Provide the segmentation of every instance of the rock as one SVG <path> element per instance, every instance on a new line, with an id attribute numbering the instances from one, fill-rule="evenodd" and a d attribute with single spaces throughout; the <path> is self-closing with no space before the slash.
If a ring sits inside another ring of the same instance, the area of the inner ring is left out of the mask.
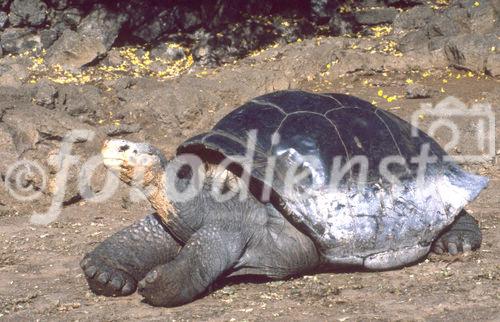
<path id="1" fill-rule="evenodd" d="M 455 22 L 466 25 L 467 23 L 468 25 L 468 16 L 467 11 L 463 6 L 457 5 L 456 6 L 456 3 L 452 5 L 447 7 L 444 11 L 436 11 L 435 15 L 433 16 L 445 16 L 449 18 Z M 473 7 L 473 2 L 469 5 Z"/>
<path id="2" fill-rule="evenodd" d="M 0 162 L 0 173 L 3 177 L 8 170 L 9 166 L 13 164 L 17 161 L 19 155 L 16 150 L 14 139 L 10 128 L 4 124 L 0 124 L 0 145 L 2 148 L 0 151 L 0 158 L 3 162 Z"/>
<path id="3" fill-rule="evenodd" d="M 339 4 L 338 1 L 326 0 L 311 0 L 311 15 L 315 18 L 319 18 L 319 19 L 332 17 L 335 14 Z"/>
<path id="4" fill-rule="evenodd" d="M 434 37 L 428 41 L 428 49 L 432 51 L 442 49 L 446 45 L 448 41 L 448 37 L 443 36 L 439 37 Z"/>
<path id="5" fill-rule="evenodd" d="M 217 39 L 211 34 L 202 29 L 199 30 L 194 33 L 195 45 L 193 46 L 192 53 L 195 60 L 196 61 L 203 66 L 215 66 L 219 64 L 219 56 L 215 53 L 213 44 L 217 44 Z"/>
<path id="6" fill-rule="evenodd" d="M 482 35 L 478 34 L 467 34 L 451 37 L 450 39 L 444 48 L 447 59 L 453 65 L 459 68 L 463 68 L 478 72 L 482 72 L 484 69 L 486 64 L 486 60 L 491 53 L 496 48 L 500 48 L 500 40 L 494 33 Z"/>
<path id="7" fill-rule="evenodd" d="M 410 99 L 423 98 L 428 98 L 432 96 L 432 95 L 436 93 L 436 91 L 426 86 L 419 84 L 410 84 L 406 86 L 406 97 Z"/>
<path id="8" fill-rule="evenodd" d="M 10 87 L 17 88 L 21 86 L 23 81 L 28 75 L 28 71 L 26 66 L 18 63 L 12 62 L 7 63 L 9 64 L 0 64 L 0 87 Z"/>
<path id="9" fill-rule="evenodd" d="M 389 5 L 410 6 L 417 5 L 426 3 L 425 2 L 425 0 L 385 0 L 385 2 Z"/>
<path id="10" fill-rule="evenodd" d="M 340 36 L 349 34 L 353 33 L 354 30 L 352 22 L 349 15 L 345 20 L 344 17 L 337 13 L 334 13 L 331 17 L 328 23 L 330 31 L 333 36 Z"/>
<path id="11" fill-rule="evenodd" d="M 176 23 L 177 20 L 175 16 L 176 12 L 172 12 L 169 10 L 164 10 L 158 14 L 158 16 L 154 19 L 150 19 L 144 22 L 144 24 L 136 27 L 132 30 L 132 35 L 141 39 L 147 42 L 151 42 L 155 40 L 163 34 L 175 30 L 177 26 Z"/>
<path id="12" fill-rule="evenodd" d="M 55 108 L 55 100 L 57 96 L 58 92 L 56 88 L 55 88 L 50 81 L 44 79 L 37 84 L 36 93 L 34 98 L 35 104 L 51 109 Z"/>
<path id="13" fill-rule="evenodd" d="M 479 33 L 486 33 L 494 29 L 496 24 L 498 24 L 500 16 L 500 3 L 497 1 L 493 3 L 490 1 L 481 1 L 480 6 L 469 6 L 467 9 L 467 14 L 469 18 L 469 25 L 472 32 Z M 493 6 L 497 5 L 499 7 L 497 9 Z"/>
<path id="14" fill-rule="evenodd" d="M 124 13 L 115 13 L 102 6 L 96 6 L 80 23 L 77 30 L 79 34 L 87 37 L 91 37 L 102 43 L 107 50 L 110 49 L 115 40 L 116 39 L 123 24 L 127 19 L 127 15 Z"/>
<path id="15" fill-rule="evenodd" d="M 486 72 L 490 75 L 494 77 L 499 77 L 500 75 L 500 54 L 496 53 L 488 56 L 486 64 Z"/>
<path id="16" fill-rule="evenodd" d="M 105 133 L 109 136 L 114 136 L 127 134 L 136 133 L 140 131 L 142 127 L 138 124 L 121 124 L 119 125 L 108 125 L 103 127 Z"/>
<path id="17" fill-rule="evenodd" d="M 59 64 L 65 69 L 73 70 L 78 69 L 87 64 L 104 55 L 110 49 L 118 34 L 126 18 L 126 14 L 119 14 L 109 11 L 102 6 L 96 6 L 82 21 L 78 27 L 77 32 L 67 29 L 63 33 L 59 39 L 51 46 L 47 54 L 47 61 L 49 65 Z"/>
<path id="18" fill-rule="evenodd" d="M 2 30 L 6 25 L 8 21 L 8 16 L 6 12 L 2 11 L 0 11 L 0 30 Z"/>
<path id="19" fill-rule="evenodd" d="M 103 59 L 102 63 L 109 66 L 117 66 L 121 65 L 124 61 L 124 59 L 120 53 L 120 50 L 116 48 L 112 48 L 107 52 L 107 56 Z"/>
<path id="20" fill-rule="evenodd" d="M 121 77 L 115 80 L 113 85 L 112 85 L 115 90 L 120 91 L 130 88 L 135 85 L 136 85 L 137 80 L 135 78 L 124 76 L 126 77 Z"/>
<path id="21" fill-rule="evenodd" d="M 38 50 L 42 48 L 40 36 L 34 34 L 33 30 L 29 28 L 7 28 L 0 36 L 1 47 L 2 47 L 4 53 L 19 53 L 23 52 L 27 50 L 37 49 Z"/>
<path id="22" fill-rule="evenodd" d="M 47 5 L 43 2 L 39 0 L 14 0 L 10 6 L 9 21 L 12 26 L 39 26 L 43 24 L 46 19 Z"/>
<path id="23" fill-rule="evenodd" d="M 274 25 L 280 36 L 281 40 L 287 43 L 294 42 L 299 39 L 303 39 L 314 34 L 315 28 L 313 24 L 309 20 L 303 19 L 299 19 L 289 24 L 283 24 L 282 21 L 276 20 L 274 21 Z M 246 46 L 248 50 L 258 49 L 265 41 L 266 36 L 262 29 L 258 34 L 251 25 L 244 25 L 241 30 L 243 37 L 240 36 L 236 33 L 231 36 L 235 45 L 240 44 L 243 46 L 236 46 L 239 48 Z M 245 38 L 254 40 L 252 42 L 246 41 L 243 39 Z M 258 38 L 262 37 L 262 39 Z"/>
<path id="24" fill-rule="evenodd" d="M 367 75 L 370 75 L 375 73 L 385 71 L 385 60 L 384 55 L 379 53 L 375 53 L 370 55 L 366 55 L 362 53 L 358 52 L 354 50 L 343 50 L 336 53 L 336 57 L 339 61 L 334 65 L 330 71 L 335 75 L 352 73 L 361 72 Z"/>
<path id="25" fill-rule="evenodd" d="M 357 23 L 364 25 L 375 25 L 385 23 L 392 23 L 397 16 L 398 12 L 395 8 L 389 7 L 387 8 L 379 8 L 360 11 L 354 13 L 354 18 Z"/>
<path id="26" fill-rule="evenodd" d="M 58 10 L 62 10 L 68 7 L 69 0 L 48 0 L 47 2 L 51 4 L 51 6 Z"/>
<path id="27" fill-rule="evenodd" d="M 186 57 L 183 48 L 179 46 L 177 46 L 166 44 L 160 44 L 151 50 L 151 56 L 152 58 L 156 58 L 163 59 L 169 61 L 173 61 L 183 59 Z"/>
<path id="28" fill-rule="evenodd" d="M 462 22 L 453 19 L 445 15 L 436 15 L 431 18 L 426 28 L 428 37 L 430 38 L 438 36 L 454 36 L 468 31 L 467 25 Z"/>
<path id="29" fill-rule="evenodd" d="M 43 47 L 44 48 L 48 48 L 56 41 L 58 37 L 58 33 L 54 30 L 49 29 L 45 29 L 40 31 L 40 40 Z"/>
<path id="30" fill-rule="evenodd" d="M 393 24 L 393 28 L 396 34 L 411 30 L 421 29 L 426 26 L 431 17 L 435 14 L 433 10 L 428 6 L 417 6 L 405 11 L 399 13 L 394 20 Z"/>
<path id="31" fill-rule="evenodd" d="M 78 117 L 82 116 L 81 120 L 86 118 L 84 114 L 95 114 L 102 109 L 103 99 L 101 90 L 95 86 L 87 85 L 67 85 L 59 88 L 58 94 L 55 101 L 56 108 L 71 116 Z"/>
<path id="32" fill-rule="evenodd" d="M 188 31 L 200 26 L 203 22 L 200 16 L 199 12 L 193 10 L 189 10 L 189 8 L 179 8 L 178 16 L 177 20 L 177 24 L 181 30 Z"/>
<path id="33" fill-rule="evenodd" d="M 415 50 L 426 48 L 428 44 L 429 40 L 428 36 L 424 30 L 415 30 L 409 32 L 398 41 L 398 50 L 404 53 Z"/>
<path id="34" fill-rule="evenodd" d="M 85 15 L 80 9 L 76 8 L 69 8 L 63 11 L 53 11 L 49 19 L 51 25 L 50 29 L 56 31 L 59 37 L 63 33 L 65 29 L 76 30 L 81 21 L 83 16 Z"/>
<path id="35" fill-rule="evenodd" d="M 83 13 L 77 8 L 69 8 L 65 10 L 64 10 L 61 18 L 64 23 L 68 26 L 73 28 L 78 26 L 80 23 L 82 19 L 82 15 Z"/>
<path id="36" fill-rule="evenodd" d="M 97 39 L 82 35 L 67 28 L 63 33 L 48 50 L 46 60 L 49 65 L 59 65 L 65 69 L 72 70 L 76 70 L 93 61 L 100 56 L 106 53 L 107 49 L 102 42 Z"/>

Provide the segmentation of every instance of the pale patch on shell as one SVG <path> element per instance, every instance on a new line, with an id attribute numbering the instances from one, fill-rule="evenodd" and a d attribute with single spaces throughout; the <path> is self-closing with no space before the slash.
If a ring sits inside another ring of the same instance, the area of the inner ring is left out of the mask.
<path id="1" fill-rule="evenodd" d="M 236 192 L 243 191 L 243 189 L 247 189 L 247 185 L 242 178 L 238 176 L 232 172 L 226 169 L 222 169 L 216 164 L 206 164 L 205 169 L 206 176 L 212 178 L 212 183 L 218 187 L 225 188 L 232 192 Z"/>

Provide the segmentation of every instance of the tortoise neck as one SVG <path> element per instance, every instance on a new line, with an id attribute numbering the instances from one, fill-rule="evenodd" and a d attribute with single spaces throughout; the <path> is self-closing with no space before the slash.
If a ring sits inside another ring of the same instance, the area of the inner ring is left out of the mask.
<path id="1" fill-rule="evenodd" d="M 166 178 L 166 172 L 163 170 L 153 174 L 152 178 L 146 190 L 146 196 L 152 206 L 166 227 L 179 241 L 186 242 L 194 232 L 193 228 L 183 220 L 181 211 L 176 204 L 168 194 L 167 184 L 176 184 L 173 182 L 168 182 Z"/>
<path id="2" fill-rule="evenodd" d="M 165 173 L 158 173 L 152 180 L 150 186 L 147 193 L 147 197 L 151 204 L 158 214 L 162 219 L 162 221 L 167 225 L 171 218 L 177 214 L 177 212 L 173 204 L 168 197 L 167 194 L 165 175 Z"/>

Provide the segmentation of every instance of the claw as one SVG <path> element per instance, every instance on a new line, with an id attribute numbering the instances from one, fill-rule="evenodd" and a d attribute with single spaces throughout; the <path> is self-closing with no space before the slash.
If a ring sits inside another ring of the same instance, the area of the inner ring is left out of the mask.
<path id="1" fill-rule="evenodd" d="M 443 254 L 444 252 L 441 246 L 435 246 L 433 250 L 436 254 Z"/>
<path id="2" fill-rule="evenodd" d="M 86 266 L 90 263 L 90 258 L 84 258 L 80 263 L 80 267 L 85 270 Z"/>
<path id="3" fill-rule="evenodd" d="M 105 284 L 109 281 L 110 275 L 108 272 L 104 272 L 102 273 L 97 277 L 97 281 L 102 284 L 104 285 Z"/>
<path id="4" fill-rule="evenodd" d="M 121 290 L 123 295 L 127 295 L 132 293 L 134 289 L 134 288 L 133 284 L 129 281 L 127 281 Z"/>
<path id="5" fill-rule="evenodd" d="M 470 252 L 472 250 L 472 246 L 471 245 L 468 241 L 464 241 L 462 245 L 463 252 Z"/>
<path id="6" fill-rule="evenodd" d="M 458 254 L 458 249 L 456 243 L 450 242 L 448 245 L 448 251 L 451 255 L 455 255 Z"/>
<path id="7" fill-rule="evenodd" d="M 120 276 L 116 276 L 111 280 L 110 284 L 113 288 L 115 290 L 120 290 L 124 284 L 124 281 Z"/>
<path id="8" fill-rule="evenodd" d="M 145 278 L 146 282 L 151 283 L 153 283 L 156 279 L 158 276 L 158 272 L 156 270 L 152 270 L 154 271 L 149 272 Z"/>
<path id="9" fill-rule="evenodd" d="M 139 281 L 138 286 L 139 292 L 140 292 L 144 289 L 145 289 L 147 284 L 144 278 L 143 280 Z"/>
<path id="10" fill-rule="evenodd" d="M 97 268 L 95 266 L 91 266 L 87 268 L 86 268 L 84 272 L 87 277 L 89 278 L 93 278 L 97 272 Z"/>

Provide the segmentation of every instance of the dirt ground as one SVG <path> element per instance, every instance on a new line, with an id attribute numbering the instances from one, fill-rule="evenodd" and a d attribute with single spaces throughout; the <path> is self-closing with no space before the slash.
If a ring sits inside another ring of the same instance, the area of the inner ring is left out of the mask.
<path id="1" fill-rule="evenodd" d="M 216 285 L 215 291 L 190 304 L 175 308 L 154 308 L 142 302 L 139 294 L 121 298 L 108 298 L 97 296 L 90 292 L 78 264 L 83 255 L 112 233 L 142 217 L 150 210 L 145 202 L 131 204 L 124 202 L 125 186 L 116 196 L 104 203 L 79 202 L 66 207 L 57 221 L 48 226 L 34 226 L 29 223 L 31 211 L 0 216 L 0 320 L 13 321 L 110 321 L 137 320 L 160 321 L 214 320 L 219 321 L 295 320 L 362 321 L 370 320 L 483 321 L 500 321 L 500 166 L 497 160 L 486 163 L 468 166 L 468 168 L 491 178 L 489 186 L 468 208 L 480 222 L 483 235 L 483 245 L 479 251 L 465 255 L 451 256 L 430 255 L 428 259 L 416 265 L 397 270 L 382 272 L 352 272 L 306 276 L 286 281 L 243 281 Z M 421 76 L 409 74 L 365 75 L 335 79 L 321 78 L 299 84 L 298 88 L 316 91 L 349 93 L 372 101 L 408 120 L 424 101 L 434 103 L 451 94 L 469 103 L 492 101 L 496 118 L 496 139 L 500 138 L 500 81 L 485 77 L 480 79 L 454 76 L 464 71 L 451 71 L 443 93 L 440 89 L 443 85 L 442 76 L 450 72 L 442 70 L 440 75 Z M 382 95 L 403 95 L 405 83 L 417 78 L 421 83 L 438 90 L 430 99 L 407 99 L 400 97 L 390 102 Z M 34 204 L 32 210 L 44 211 Z"/>

